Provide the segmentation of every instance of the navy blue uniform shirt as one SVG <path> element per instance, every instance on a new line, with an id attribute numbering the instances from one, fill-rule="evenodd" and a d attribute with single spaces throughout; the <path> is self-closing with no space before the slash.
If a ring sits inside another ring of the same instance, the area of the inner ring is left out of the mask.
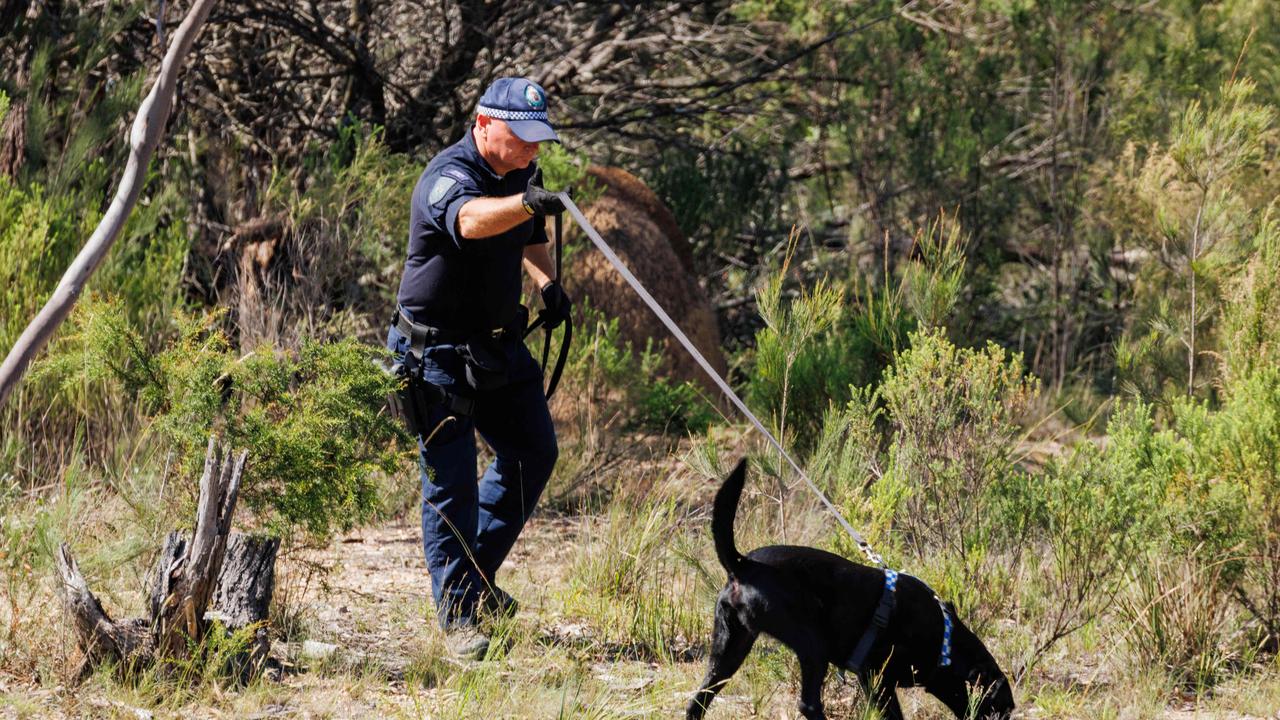
<path id="1" fill-rule="evenodd" d="M 459 208 L 476 197 L 501 197 L 524 193 L 536 164 L 498 176 L 479 153 L 470 128 L 463 138 L 434 157 L 421 175 L 412 195 L 407 259 L 398 294 L 398 303 L 410 312 L 416 322 L 451 331 L 476 332 L 504 327 L 515 318 L 521 295 L 523 250 L 527 245 L 548 242 L 541 216 L 536 216 L 499 235 L 481 239 L 462 238 L 456 225 Z"/>

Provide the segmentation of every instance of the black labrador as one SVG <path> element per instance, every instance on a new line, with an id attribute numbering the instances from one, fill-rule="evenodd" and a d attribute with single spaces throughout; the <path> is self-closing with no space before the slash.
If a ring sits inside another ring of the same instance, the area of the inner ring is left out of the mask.
<path id="1" fill-rule="evenodd" d="M 718 492 L 713 507 L 712 531 L 718 558 L 730 576 L 717 601 L 709 669 L 701 686 L 687 707 L 687 719 L 702 718 L 715 695 L 740 667 L 761 631 L 775 638 L 795 652 L 801 665 L 800 713 L 809 720 L 823 719 L 822 689 L 829 664 L 854 672 L 886 720 L 903 719 L 895 688 L 921 685 L 960 718 L 1008 720 L 1015 705 L 1008 680 L 981 641 L 961 623 L 949 602 L 944 608 L 924 582 L 902 573 L 886 591 L 887 573 L 818 549 L 795 546 L 767 546 L 741 556 L 734 545 L 733 523 L 746 475 L 745 460 L 741 461 Z M 882 610 L 882 627 L 871 630 L 877 610 Z M 863 658 L 858 667 L 849 667 L 855 653 Z M 860 642 L 867 632 L 875 632 L 867 642 Z M 950 629 L 949 645 L 944 648 L 944 636 Z"/>

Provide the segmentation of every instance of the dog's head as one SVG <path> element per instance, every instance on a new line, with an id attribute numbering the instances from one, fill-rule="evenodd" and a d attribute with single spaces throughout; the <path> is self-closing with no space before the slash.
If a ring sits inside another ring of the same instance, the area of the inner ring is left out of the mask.
<path id="1" fill-rule="evenodd" d="M 961 622 L 952 604 L 948 602 L 947 607 L 953 620 L 951 665 L 937 667 L 925 685 L 926 690 L 946 704 L 958 717 L 982 720 L 1008 720 L 1015 706 L 1012 690 L 1005 675 L 980 639 Z"/>

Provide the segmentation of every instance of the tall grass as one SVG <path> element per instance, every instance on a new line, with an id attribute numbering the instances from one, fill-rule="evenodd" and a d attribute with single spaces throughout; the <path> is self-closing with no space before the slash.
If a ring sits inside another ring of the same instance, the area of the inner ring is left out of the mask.
<path id="1" fill-rule="evenodd" d="M 597 530 L 584 542 L 570 568 L 570 584 L 566 601 L 566 611 L 588 619 L 601 640 L 623 657 L 670 661 L 688 656 L 693 645 L 702 642 L 709 629 L 707 611 L 710 574 L 694 553 L 696 539 L 690 537 L 687 512 L 672 495 L 646 498 L 615 498 Z"/>

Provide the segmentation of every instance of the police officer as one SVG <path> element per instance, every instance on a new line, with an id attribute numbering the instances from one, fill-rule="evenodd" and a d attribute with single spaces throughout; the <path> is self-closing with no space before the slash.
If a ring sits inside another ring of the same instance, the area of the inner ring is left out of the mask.
<path id="1" fill-rule="evenodd" d="M 546 94 L 537 83 L 510 76 L 492 82 L 480 99 L 474 124 L 461 139 L 431 160 L 417 183 L 411 200 L 408 254 L 398 294 L 398 307 L 386 343 L 408 370 L 442 391 L 442 399 L 426 408 L 420 445 L 423 546 L 432 581 L 433 597 L 449 650 L 460 658 L 481 659 L 489 645 L 479 623 L 488 614 L 515 612 L 515 601 L 495 585 L 496 573 L 518 537 L 552 471 L 558 452 L 554 428 L 543 393 L 541 370 L 521 341 L 528 313 L 520 304 L 522 268 L 538 286 L 552 327 L 568 317 L 572 302 L 556 280 L 548 249 L 543 216 L 564 211 L 559 197 L 543 188 L 535 162 L 540 143 L 559 140 L 548 120 Z M 477 431 L 497 456 L 476 482 Z"/>

